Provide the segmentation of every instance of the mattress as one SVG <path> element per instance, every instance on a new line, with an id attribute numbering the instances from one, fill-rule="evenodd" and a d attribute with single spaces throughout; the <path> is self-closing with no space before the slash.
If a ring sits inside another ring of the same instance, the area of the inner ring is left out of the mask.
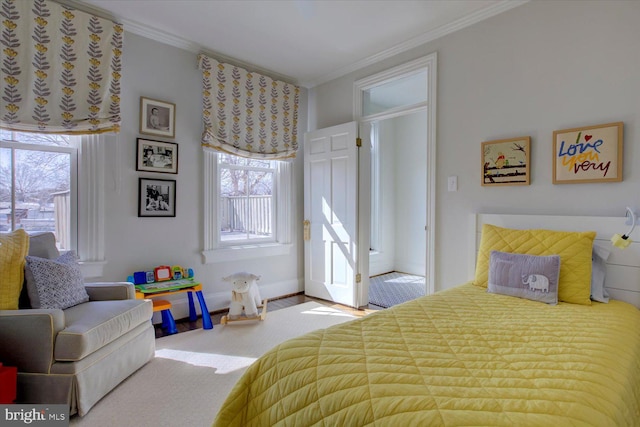
<path id="1" fill-rule="evenodd" d="M 234 387 L 217 416 L 214 426 L 331 426 L 402 425 L 447 426 L 474 425 L 501 426 L 640 426 L 640 311 L 632 305 L 618 301 L 588 306 L 564 303 L 553 305 L 507 296 L 487 293 L 485 289 L 466 284 L 374 313 L 363 318 L 307 334 L 278 345 L 252 364 Z"/>

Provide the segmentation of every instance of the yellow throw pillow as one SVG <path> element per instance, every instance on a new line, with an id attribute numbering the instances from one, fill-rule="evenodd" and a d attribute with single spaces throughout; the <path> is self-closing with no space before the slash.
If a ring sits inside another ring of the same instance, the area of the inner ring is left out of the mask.
<path id="1" fill-rule="evenodd" d="M 24 274 L 25 256 L 27 255 L 29 246 L 29 238 L 27 233 L 22 228 L 10 233 L 0 233 L 0 309 L 8 310 L 13 309 L 18 309 L 19 298 L 24 279 Z"/>
<path id="2" fill-rule="evenodd" d="M 575 232 L 534 229 L 530 230 L 520 230 L 503 228 L 488 224 L 484 224 L 477 259 L 474 284 L 483 287 L 487 287 L 490 255 L 492 250 L 514 253 L 542 256 L 559 255 L 561 260 L 558 296 L 559 301 L 586 305 L 590 305 L 592 257 L 592 248 L 596 232 Z"/>

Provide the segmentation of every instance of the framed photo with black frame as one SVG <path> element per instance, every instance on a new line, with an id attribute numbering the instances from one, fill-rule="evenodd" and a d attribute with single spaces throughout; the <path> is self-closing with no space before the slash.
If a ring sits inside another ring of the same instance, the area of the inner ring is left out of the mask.
<path id="1" fill-rule="evenodd" d="M 176 106 L 172 103 L 141 97 L 140 100 L 140 133 L 150 135 L 161 136 L 171 138 L 175 138 L 175 128 Z"/>
<path id="2" fill-rule="evenodd" d="M 138 212 L 138 217 L 176 217 L 176 180 L 155 179 L 145 178 L 139 178 L 139 189 Z"/>
<path id="3" fill-rule="evenodd" d="M 137 138 L 136 170 L 152 172 L 178 174 L 178 143 L 173 143 L 149 140 L 142 138 Z"/>

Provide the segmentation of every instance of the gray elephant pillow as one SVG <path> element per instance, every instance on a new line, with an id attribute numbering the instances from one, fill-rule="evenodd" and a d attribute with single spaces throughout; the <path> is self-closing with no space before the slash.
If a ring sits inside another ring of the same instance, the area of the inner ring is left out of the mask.
<path id="1" fill-rule="evenodd" d="M 550 304 L 558 304 L 558 285 L 560 269 L 560 255 L 540 256 L 495 251 L 491 251 L 490 256 L 488 280 L 488 292 L 523 298 Z"/>

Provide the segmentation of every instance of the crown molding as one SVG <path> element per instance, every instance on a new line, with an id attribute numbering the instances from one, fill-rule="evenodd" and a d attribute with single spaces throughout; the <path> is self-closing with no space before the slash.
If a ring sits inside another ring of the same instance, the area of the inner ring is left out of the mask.
<path id="1" fill-rule="evenodd" d="M 407 51 L 474 24 L 529 2 L 531 0 L 504 0 L 492 6 L 470 14 L 448 24 L 446 24 L 385 50 L 364 59 L 308 82 L 301 82 L 300 85 L 308 88 L 312 88 L 368 66 Z"/>
<path id="2" fill-rule="evenodd" d="M 244 68 L 254 72 L 258 72 L 276 80 L 280 80 L 289 83 L 300 85 L 299 81 L 290 76 L 275 72 L 245 61 L 212 51 L 194 42 L 179 36 L 153 28 L 147 25 L 143 24 L 114 15 L 107 11 L 79 0 L 53 0 L 59 3 L 97 16 L 117 22 L 123 25 L 125 31 L 165 44 L 198 54 L 202 53 L 212 57 L 220 62 L 224 62 Z"/>
<path id="3" fill-rule="evenodd" d="M 128 32 L 195 53 L 204 53 L 218 60 L 242 67 L 255 72 L 259 72 L 272 78 L 301 86 L 309 89 L 345 75 L 412 49 L 459 30 L 529 2 L 531 0 L 503 0 L 489 7 L 470 14 L 448 24 L 444 25 L 359 61 L 309 81 L 304 81 L 263 68 L 251 63 L 211 51 L 196 43 L 176 35 L 155 29 L 149 26 L 114 15 L 102 9 L 79 0 L 53 0 L 59 3 L 121 23 Z"/>
<path id="4" fill-rule="evenodd" d="M 255 72 L 263 74 L 273 79 L 299 85 L 298 81 L 290 76 L 282 74 L 263 68 L 251 63 L 239 60 L 235 58 L 209 50 L 198 44 L 178 36 L 157 30 L 148 26 L 140 24 L 136 22 L 127 20 L 122 20 L 125 31 L 169 45 L 176 47 L 198 54 L 202 53 L 211 57 L 221 62 L 225 62 Z"/>

